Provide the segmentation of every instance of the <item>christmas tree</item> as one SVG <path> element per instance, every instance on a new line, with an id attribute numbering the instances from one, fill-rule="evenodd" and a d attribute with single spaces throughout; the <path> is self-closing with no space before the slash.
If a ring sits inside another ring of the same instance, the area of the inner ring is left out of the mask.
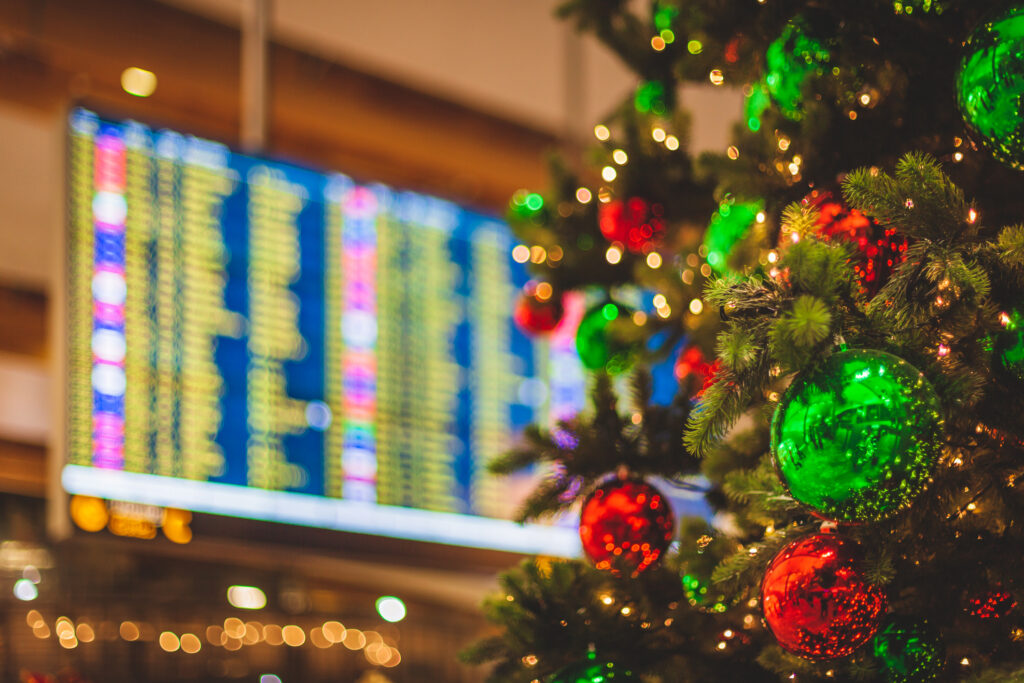
<path id="1" fill-rule="evenodd" d="M 576 344 L 591 381 L 591 405 L 579 414 L 528 430 L 519 446 L 491 465 L 497 473 L 541 465 L 550 473 L 524 504 L 522 520 L 578 513 L 585 558 L 575 561 L 532 559 L 502 575 L 503 592 L 484 607 L 502 632 L 467 649 L 467 661 L 494 663 L 491 681 L 962 680 L 1024 682 L 1024 576 L 1019 557 L 1024 544 L 1024 200 L 1024 4 L 952 0 L 657 0 L 643 11 L 623 0 L 570 0 L 558 12 L 608 45 L 639 77 L 635 93 L 595 128 L 596 143 L 586 158 L 555 162 L 550 189 L 513 196 L 509 215 L 534 271 L 516 318 L 537 336 L 558 325 L 576 325 Z M 688 155 L 685 104 L 677 94 L 687 81 L 744 87 L 745 106 L 732 143 L 722 154 Z M 668 486 L 698 489 L 715 511 L 714 518 L 673 518 L 662 489 Z M 674 398 L 667 400 L 648 369 L 670 363 L 675 370 Z"/>

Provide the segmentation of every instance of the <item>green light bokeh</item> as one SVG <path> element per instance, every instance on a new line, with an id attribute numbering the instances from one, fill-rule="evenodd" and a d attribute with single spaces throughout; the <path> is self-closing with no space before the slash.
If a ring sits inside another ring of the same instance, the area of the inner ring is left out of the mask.
<path id="1" fill-rule="evenodd" d="M 631 311 L 620 305 L 613 302 L 607 302 L 589 309 L 583 317 L 576 332 L 576 349 L 582 364 L 588 370 L 604 370 L 613 375 L 624 372 L 632 367 L 638 344 L 621 338 L 612 331 L 613 325 L 633 326 Z"/>
<path id="2" fill-rule="evenodd" d="M 703 243 L 707 250 L 707 261 L 713 270 L 720 275 L 729 272 L 728 258 L 735 245 L 746 236 L 755 222 L 758 213 L 762 211 L 764 206 L 762 200 L 752 202 L 740 202 L 733 204 L 724 201 L 711 218 Z"/>
<path id="3" fill-rule="evenodd" d="M 765 57 L 766 66 L 765 85 L 771 97 L 784 115 L 793 120 L 800 120 L 803 115 L 802 107 L 804 88 L 810 76 L 823 73 L 823 67 L 830 61 L 830 54 L 822 42 L 808 35 L 804 23 L 798 19 L 789 23 L 778 38 L 768 47 Z"/>
<path id="4" fill-rule="evenodd" d="M 837 351 L 813 371 L 797 377 L 784 396 L 775 413 L 771 433 L 772 452 L 781 477 L 794 498 L 836 521 L 878 521 L 906 507 L 925 487 L 942 446 L 943 432 L 940 401 L 933 388 L 915 367 L 891 354 L 872 350 Z"/>

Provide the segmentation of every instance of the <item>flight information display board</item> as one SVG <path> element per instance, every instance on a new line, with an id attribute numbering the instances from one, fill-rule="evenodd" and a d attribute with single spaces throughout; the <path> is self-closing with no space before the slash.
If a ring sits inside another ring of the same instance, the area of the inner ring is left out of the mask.
<path id="1" fill-rule="evenodd" d="M 584 381 L 569 328 L 540 343 L 525 337 L 511 321 L 512 302 L 528 275 L 512 258 L 512 235 L 500 221 L 435 197 L 355 182 L 348 177 L 235 153 L 222 144 L 134 122 L 107 120 L 85 109 L 75 109 L 69 120 L 69 287 L 68 458 L 61 475 L 65 490 L 72 493 L 248 518 L 509 551 L 572 555 L 579 551 L 574 528 L 515 524 L 508 519 L 529 482 L 494 478 L 484 464 L 507 448 L 523 425 L 575 413 L 583 405 Z"/>

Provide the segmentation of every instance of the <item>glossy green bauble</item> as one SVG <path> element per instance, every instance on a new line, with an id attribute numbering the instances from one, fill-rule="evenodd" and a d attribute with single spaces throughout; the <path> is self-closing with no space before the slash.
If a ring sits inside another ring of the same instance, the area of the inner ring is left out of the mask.
<path id="1" fill-rule="evenodd" d="M 1006 324 L 1004 329 L 995 335 L 993 347 L 993 357 L 994 369 L 1001 378 L 1013 384 L 1024 384 L 1024 319 L 1018 311 L 1012 311 L 1006 318 Z"/>
<path id="2" fill-rule="evenodd" d="M 784 395 L 774 415 L 771 432 L 771 448 L 780 476 L 793 497 L 828 518 L 838 521 L 874 521 L 886 518 L 909 505 L 927 484 L 942 445 L 943 433 L 940 403 L 936 391 L 914 366 L 893 355 L 876 350 L 848 350 L 835 353 L 814 369 L 798 376 Z"/>
<path id="3" fill-rule="evenodd" d="M 884 678 L 888 683 L 921 683 L 937 680 L 944 669 L 945 656 L 943 643 L 938 634 L 926 622 L 916 622 L 904 619 L 895 619 L 878 632 L 873 639 L 872 646 L 873 655 L 881 667 Z"/>
<path id="4" fill-rule="evenodd" d="M 999 161 L 1019 170 L 1024 170 L 1024 119 L 1021 115 L 1021 106 L 1024 95 L 1024 3 L 1017 2 L 991 15 L 975 28 L 966 41 L 957 84 L 958 103 L 964 119 L 970 129 L 989 149 Z"/>

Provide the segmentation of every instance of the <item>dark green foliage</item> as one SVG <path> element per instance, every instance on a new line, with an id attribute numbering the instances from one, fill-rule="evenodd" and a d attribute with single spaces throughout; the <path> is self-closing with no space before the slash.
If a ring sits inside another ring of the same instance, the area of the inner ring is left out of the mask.
<path id="1" fill-rule="evenodd" d="M 631 379 L 631 409 L 626 414 L 620 413 L 618 401 L 608 375 L 598 375 L 592 394 L 593 413 L 562 423 L 552 432 L 532 426 L 525 431 L 522 444 L 490 463 L 490 471 L 501 474 L 511 473 L 535 464 L 557 465 L 557 472 L 544 480 L 527 499 L 518 516 L 520 521 L 534 519 L 569 508 L 605 477 L 624 469 L 641 476 L 659 475 L 672 478 L 695 474 L 700 465 L 680 448 L 678 436 L 689 414 L 689 402 L 684 395 L 669 406 L 651 405 L 651 376 L 639 371 Z M 573 496 L 569 489 L 579 492 Z"/>

